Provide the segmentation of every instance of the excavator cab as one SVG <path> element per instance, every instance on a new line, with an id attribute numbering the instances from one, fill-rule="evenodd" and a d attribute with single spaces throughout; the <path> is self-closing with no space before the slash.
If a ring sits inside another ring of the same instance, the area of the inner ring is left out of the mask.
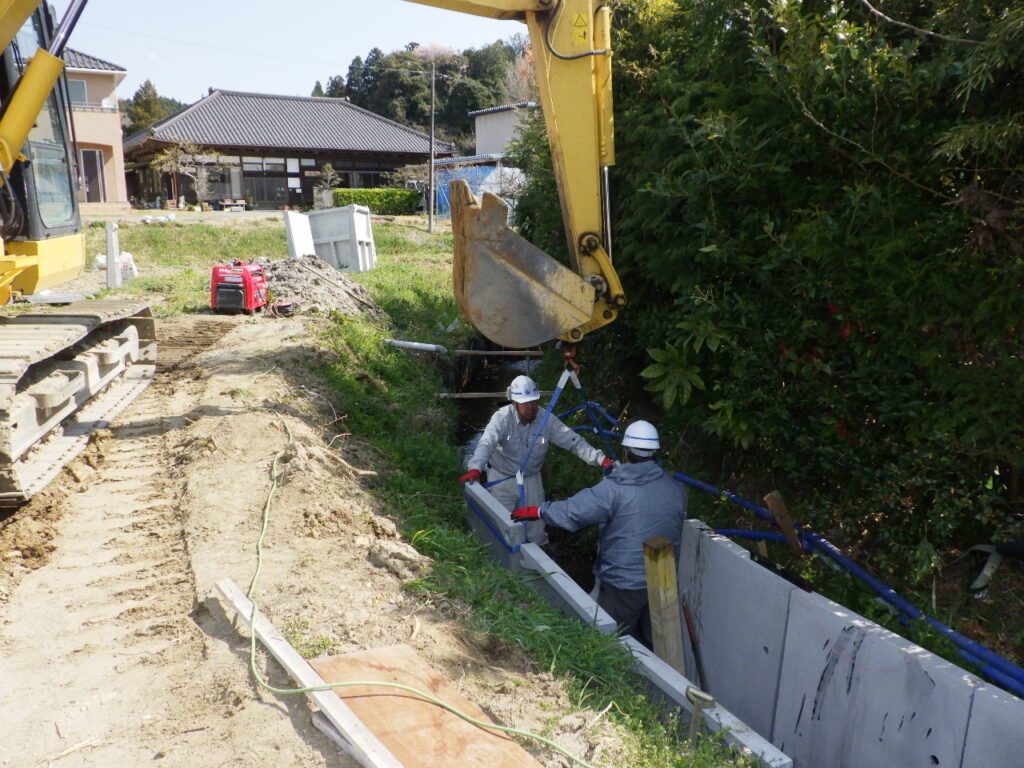
<path id="1" fill-rule="evenodd" d="M 410 0 L 423 4 L 499 19 L 520 20 L 527 24 L 566 234 L 570 269 L 508 228 L 508 205 L 490 192 L 477 199 L 463 180 L 451 184 L 452 223 L 455 241 L 453 264 L 455 295 L 460 308 L 479 331 L 496 344 L 519 349 L 558 339 L 576 343 L 590 332 L 613 321 L 627 301 L 611 259 L 608 170 L 614 163 L 611 73 L 610 14 L 606 0 Z"/>

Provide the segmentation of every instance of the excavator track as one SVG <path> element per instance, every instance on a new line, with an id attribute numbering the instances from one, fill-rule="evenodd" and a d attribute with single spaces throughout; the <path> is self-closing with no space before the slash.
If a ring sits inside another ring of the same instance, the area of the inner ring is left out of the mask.
<path id="1" fill-rule="evenodd" d="M 0 509 L 20 506 L 48 484 L 87 444 L 91 433 L 106 426 L 152 381 L 156 365 L 156 326 L 149 306 L 138 302 L 102 301 L 81 301 L 52 312 L 36 312 L 0 319 Z"/>

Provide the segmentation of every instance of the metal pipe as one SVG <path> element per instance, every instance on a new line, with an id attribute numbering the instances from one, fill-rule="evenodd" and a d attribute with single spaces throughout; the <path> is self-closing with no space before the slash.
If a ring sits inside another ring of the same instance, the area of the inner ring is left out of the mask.
<path id="1" fill-rule="evenodd" d="M 87 0 L 72 0 L 65 13 L 54 35 L 48 50 L 53 56 L 60 57 L 67 43 L 71 33 L 76 25 L 86 4 Z"/>
<path id="2" fill-rule="evenodd" d="M 448 350 L 444 346 L 417 342 L 391 339 L 385 339 L 386 343 L 393 346 L 403 348 L 439 354 L 447 354 Z"/>

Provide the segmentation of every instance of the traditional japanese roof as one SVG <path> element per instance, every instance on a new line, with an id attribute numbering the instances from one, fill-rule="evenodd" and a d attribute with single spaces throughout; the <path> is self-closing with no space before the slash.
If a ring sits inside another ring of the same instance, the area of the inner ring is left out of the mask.
<path id="1" fill-rule="evenodd" d="M 62 58 L 68 68 L 75 69 L 94 70 L 125 73 L 126 69 L 120 66 L 96 57 L 88 55 L 67 46 L 62 54 Z"/>
<path id="2" fill-rule="evenodd" d="M 410 154 L 430 154 L 430 136 L 351 104 L 347 99 L 272 95 L 211 89 L 210 94 L 192 105 L 154 124 L 149 130 L 130 137 L 125 143 L 126 151 L 147 141 L 166 142 L 188 142 L 207 146 L 245 148 L 268 150 L 347 151 Z M 452 154 L 454 146 L 435 140 L 435 153 Z"/>

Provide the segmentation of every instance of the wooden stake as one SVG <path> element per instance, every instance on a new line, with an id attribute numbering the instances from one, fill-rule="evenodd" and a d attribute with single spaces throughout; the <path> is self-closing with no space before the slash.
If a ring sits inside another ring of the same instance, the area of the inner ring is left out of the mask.
<path id="1" fill-rule="evenodd" d="M 764 501 L 775 522 L 783 532 L 794 554 L 801 557 L 805 554 L 795 530 L 791 516 L 781 495 L 776 489 L 765 496 Z"/>
<path id="2" fill-rule="evenodd" d="M 215 584 L 227 604 L 235 610 L 244 625 L 257 636 L 267 649 L 301 687 L 318 687 L 326 685 L 324 681 L 287 641 L 268 619 L 257 611 L 255 615 L 254 626 L 250 626 L 252 603 L 231 579 L 225 578 Z M 320 710 L 348 744 L 348 751 L 364 768 L 402 768 L 402 764 L 352 712 L 333 690 L 310 691 L 307 696 L 316 703 Z"/>
<path id="3" fill-rule="evenodd" d="M 644 553 L 654 650 L 655 654 L 681 674 L 685 675 L 680 604 L 676 575 L 676 566 L 673 543 L 665 537 L 659 536 L 644 542 Z"/>

